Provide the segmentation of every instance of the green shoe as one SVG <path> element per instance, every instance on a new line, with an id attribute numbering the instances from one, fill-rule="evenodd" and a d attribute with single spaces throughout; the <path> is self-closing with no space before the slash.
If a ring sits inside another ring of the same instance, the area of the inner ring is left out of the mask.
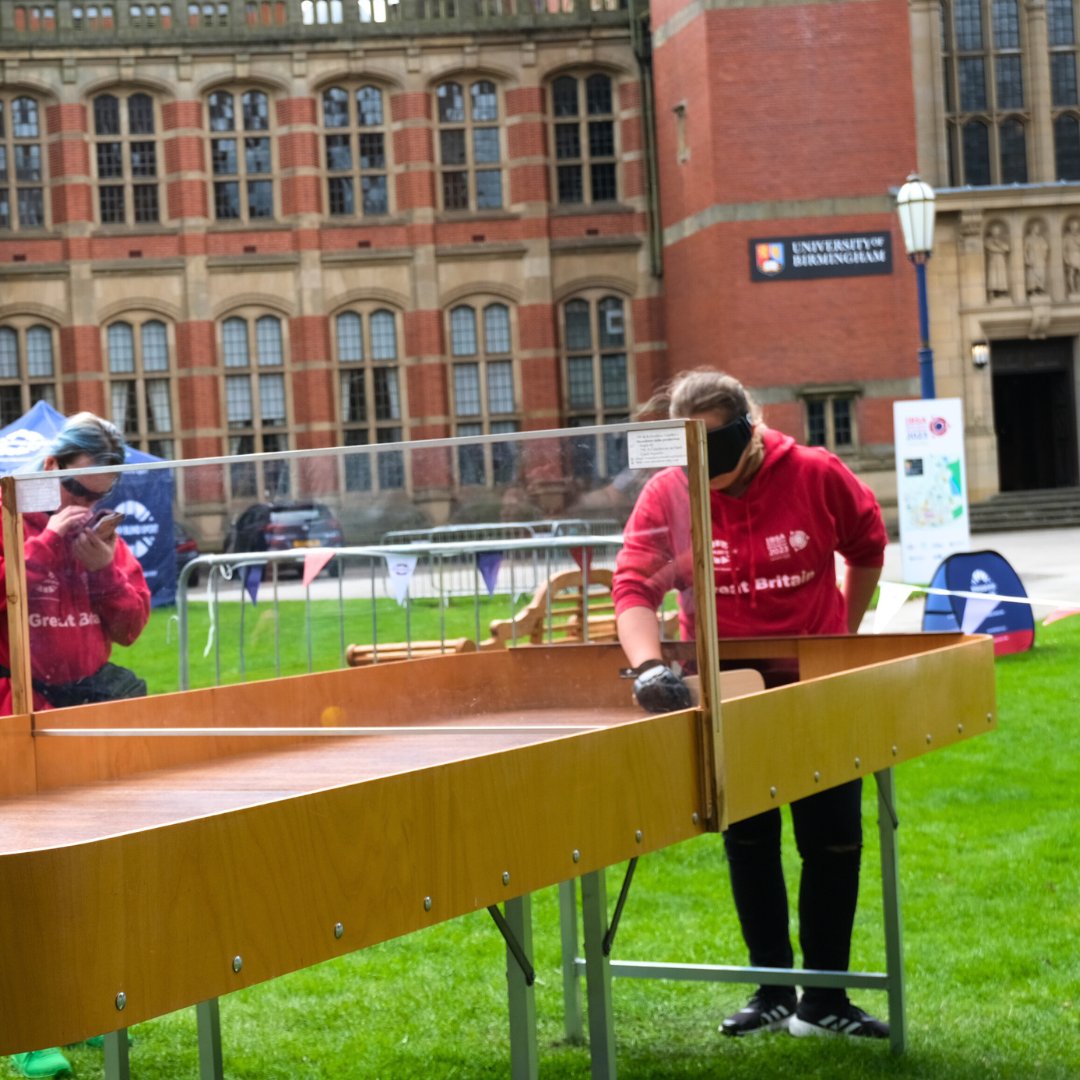
<path id="1" fill-rule="evenodd" d="M 57 1048 L 50 1048 L 11 1055 L 10 1061 L 22 1076 L 32 1078 L 41 1078 L 52 1077 L 71 1072 L 70 1064 L 64 1055 Z"/>
<path id="2" fill-rule="evenodd" d="M 75 1046 L 82 1045 L 100 1050 L 104 1047 L 105 1035 L 98 1035 L 87 1038 L 80 1044 L 70 1044 Z M 134 1044 L 134 1038 L 129 1034 L 127 1038 L 127 1042 L 129 1047 Z"/>

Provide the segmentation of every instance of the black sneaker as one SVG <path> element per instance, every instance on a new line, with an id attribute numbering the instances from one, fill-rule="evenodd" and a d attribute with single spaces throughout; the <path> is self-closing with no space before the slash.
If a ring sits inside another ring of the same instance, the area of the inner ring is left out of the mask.
<path id="1" fill-rule="evenodd" d="M 889 1025 L 873 1017 L 850 1002 L 839 1008 L 828 1005 L 821 1006 L 807 1005 L 804 1001 L 799 1003 L 796 1013 L 791 1018 L 788 1026 L 791 1034 L 797 1037 L 813 1035 L 882 1038 L 889 1038 Z"/>
<path id="2" fill-rule="evenodd" d="M 742 1009 L 723 1020 L 719 1030 L 724 1034 L 730 1036 L 741 1036 L 786 1029 L 796 1010 L 796 996 L 793 991 L 789 994 L 758 991 Z"/>

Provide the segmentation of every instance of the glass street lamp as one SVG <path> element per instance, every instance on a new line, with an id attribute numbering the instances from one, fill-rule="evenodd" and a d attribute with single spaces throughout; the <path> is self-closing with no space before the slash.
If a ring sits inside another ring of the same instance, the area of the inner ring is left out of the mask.
<path id="1" fill-rule="evenodd" d="M 907 253 L 916 270 L 919 309 L 920 347 L 918 352 L 921 392 L 923 399 L 935 398 L 935 388 L 932 350 L 929 343 L 929 324 L 925 265 L 932 252 L 935 217 L 935 194 L 933 189 L 912 173 L 896 195 L 897 209 Z"/>

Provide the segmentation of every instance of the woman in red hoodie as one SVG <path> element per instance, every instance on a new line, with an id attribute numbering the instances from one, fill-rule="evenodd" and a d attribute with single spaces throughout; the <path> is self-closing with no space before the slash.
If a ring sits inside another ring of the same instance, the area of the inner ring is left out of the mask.
<path id="1" fill-rule="evenodd" d="M 766 428 L 755 405 L 736 378 L 704 368 L 679 375 L 662 395 L 671 416 L 703 420 L 707 429 L 717 621 L 720 638 L 854 633 L 858 628 L 879 579 L 887 538 L 874 494 L 836 457 L 823 449 L 799 446 L 789 437 Z M 689 706 L 686 683 L 662 661 L 656 612 L 667 591 L 678 590 L 682 638 L 694 638 L 688 481 L 684 469 L 672 468 L 656 473 L 641 492 L 625 530 L 613 586 L 619 638 L 637 676 L 634 688 L 638 703 L 651 712 L 665 712 Z M 861 849 L 861 780 L 792 803 L 791 812 L 802 868 L 799 896 L 800 942 L 807 969 L 847 971 L 858 890 Z M 791 968 L 795 962 L 789 934 L 787 893 L 781 862 L 781 814 L 779 808 L 732 825 L 724 835 L 735 903 L 753 967 Z M 786 1028 L 796 1035 L 821 1034 L 886 1037 L 889 1027 L 851 1003 L 843 989 L 808 987 L 799 1001 L 792 986 L 763 985 L 745 1007 L 723 1021 L 721 1032 L 735 1036 Z M 836 581 L 836 552 L 847 563 L 842 587 Z"/>
<path id="2" fill-rule="evenodd" d="M 110 493 L 118 477 L 114 473 L 66 478 L 64 470 L 123 464 L 125 452 L 122 436 L 112 424 L 86 411 L 68 418 L 36 469 L 59 472 L 59 507 L 52 513 L 25 513 L 23 518 L 34 710 L 89 701 L 136 695 L 146 685 L 108 662 L 113 644 L 131 645 L 145 627 L 150 611 L 150 595 L 140 566 L 123 540 L 112 531 L 88 528 L 95 504 Z M 0 617 L 0 716 L 11 713 L 7 616 Z M 6 562 L 0 545 L 0 613 L 6 606 Z"/>
<path id="3" fill-rule="evenodd" d="M 150 617 L 150 594 L 140 566 L 122 539 L 109 529 L 89 528 L 95 504 L 111 492 L 117 474 L 62 476 L 64 470 L 123 464 L 125 452 L 122 436 L 114 425 L 86 411 L 69 417 L 34 470 L 59 471 L 59 507 L 52 513 L 25 513 L 23 519 L 34 710 L 143 694 L 146 684 L 126 669 L 108 663 L 113 643 L 128 645 L 134 642 Z M 6 560 L 0 545 L 0 716 L 12 713 L 7 605 Z M 14 1054 L 10 1060 L 21 1076 L 49 1077 L 71 1070 L 68 1061 L 57 1048 Z"/>

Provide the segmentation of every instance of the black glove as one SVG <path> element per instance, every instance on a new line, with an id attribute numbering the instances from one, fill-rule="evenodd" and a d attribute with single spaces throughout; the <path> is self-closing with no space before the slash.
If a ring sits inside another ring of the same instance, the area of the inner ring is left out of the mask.
<path id="1" fill-rule="evenodd" d="M 653 713 L 665 713 L 688 709 L 691 705 L 691 697 L 689 689 L 683 680 L 669 667 L 660 660 L 651 660 L 639 666 L 633 686 L 634 695 L 639 705 L 646 710 Z"/>

